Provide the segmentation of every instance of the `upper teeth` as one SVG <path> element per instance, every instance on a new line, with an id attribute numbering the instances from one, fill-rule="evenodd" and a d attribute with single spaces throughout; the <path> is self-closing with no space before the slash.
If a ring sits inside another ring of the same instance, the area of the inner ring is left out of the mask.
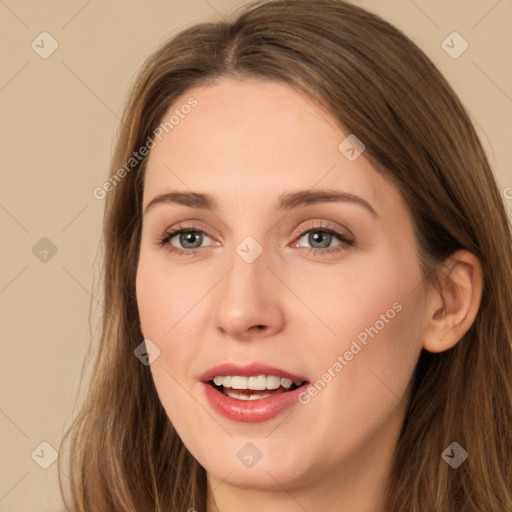
<path id="1" fill-rule="evenodd" d="M 289 389 L 295 383 L 298 387 L 303 383 L 300 381 L 295 382 L 288 378 L 283 378 L 276 376 L 270 376 L 260 375 L 258 376 L 252 376 L 248 377 L 244 376 L 216 376 L 213 380 L 216 386 L 220 386 L 229 387 L 233 389 L 246 389 L 255 390 L 276 389 L 282 386 L 286 389 Z"/>

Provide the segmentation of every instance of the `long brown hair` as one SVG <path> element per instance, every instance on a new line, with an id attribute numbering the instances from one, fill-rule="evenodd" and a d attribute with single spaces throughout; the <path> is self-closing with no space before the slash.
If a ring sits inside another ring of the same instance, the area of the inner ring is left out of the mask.
<path id="1" fill-rule="evenodd" d="M 101 337 L 86 399 L 63 441 L 59 461 L 61 491 L 71 512 L 117 511 L 128 512 L 205 511 L 207 490 L 205 471 L 183 445 L 160 403 L 148 368 L 133 355 L 142 338 L 134 289 L 141 230 L 141 210 L 145 157 L 128 169 L 125 164 L 148 141 L 172 103 L 189 89 L 223 76 L 275 79 L 307 93 L 334 116 L 345 133 L 354 133 L 366 146 L 365 157 L 398 187 L 411 212 L 424 278 L 433 282 L 442 261 L 459 248 L 469 250 L 481 260 L 484 283 L 481 307 L 471 328 L 453 349 L 434 354 L 423 351 L 416 366 L 412 393 L 389 477 L 386 510 L 393 512 L 504 512 L 512 509 L 512 245 L 510 223 L 490 166 L 467 112 L 448 83 L 424 53 L 401 32 L 377 16 L 341 0 L 280 0 L 250 4 L 234 20 L 196 25 L 174 36 L 147 60 L 135 82 L 127 103 L 110 172 L 110 187 L 106 199 L 103 236 L 104 312 Z M 441 460 L 442 451 L 456 440 L 470 455 L 456 470 Z M 64 468 L 63 453 L 69 440 L 69 470 Z"/>

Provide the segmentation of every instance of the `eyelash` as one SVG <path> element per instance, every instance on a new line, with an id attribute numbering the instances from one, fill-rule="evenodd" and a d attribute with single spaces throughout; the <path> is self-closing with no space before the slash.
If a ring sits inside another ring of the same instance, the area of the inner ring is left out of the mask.
<path id="1" fill-rule="evenodd" d="M 320 252 L 322 256 L 331 255 L 346 250 L 355 244 L 354 240 L 342 233 L 332 226 L 321 223 L 309 226 L 295 238 L 299 240 L 306 234 L 310 232 L 321 232 L 333 235 L 340 240 L 340 244 L 332 248 L 319 249 L 315 248 L 306 248 L 308 253 L 315 255 Z M 189 249 L 185 250 L 174 247 L 170 244 L 170 240 L 175 236 L 182 233 L 200 233 L 204 235 L 209 236 L 205 231 L 187 226 L 179 225 L 178 229 L 166 232 L 158 241 L 157 244 L 165 248 L 170 252 L 178 255 L 189 256 L 194 256 L 199 253 L 199 249 Z"/>

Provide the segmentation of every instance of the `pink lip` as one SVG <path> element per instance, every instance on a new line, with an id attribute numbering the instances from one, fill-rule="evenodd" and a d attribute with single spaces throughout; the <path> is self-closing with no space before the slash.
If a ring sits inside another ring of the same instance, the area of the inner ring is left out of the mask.
<path id="1" fill-rule="evenodd" d="M 281 393 L 262 399 L 247 401 L 230 398 L 212 387 L 208 382 L 216 376 L 246 376 L 273 375 L 288 378 L 294 381 L 308 381 L 303 377 L 272 366 L 256 363 L 241 366 L 227 363 L 211 368 L 201 376 L 202 385 L 207 399 L 213 409 L 218 413 L 231 420 L 246 423 L 255 423 L 268 421 L 290 407 L 297 403 L 299 395 L 307 385 L 307 382 L 295 390 Z"/>

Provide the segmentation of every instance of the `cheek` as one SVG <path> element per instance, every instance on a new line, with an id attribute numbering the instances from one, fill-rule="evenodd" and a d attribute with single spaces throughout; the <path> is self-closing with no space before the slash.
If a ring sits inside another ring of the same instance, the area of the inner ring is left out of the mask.
<path id="1" fill-rule="evenodd" d="M 136 288 L 137 302 L 143 333 L 145 337 L 163 342 L 171 337 L 173 333 L 179 325 L 180 320 L 193 306 L 200 291 L 197 286 L 191 286 L 190 276 L 176 268 L 170 268 L 164 257 L 151 249 L 141 249 L 136 279 Z M 160 248 L 159 252 L 163 252 Z"/>
<path id="2" fill-rule="evenodd" d="M 198 353 L 200 340 L 205 337 L 198 332 L 205 324 L 199 317 L 202 308 L 196 306 L 206 290 L 210 287 L 207 280 L 202 280 L 206 287 L 191 286 L 189 272 L 170 272 L 166 264 L 161 265 L 142 250 L 137 271 L 136 284 L 137 301 L 143 337 L 149 339 L 159 348 L 160 354 L 149 367 L 161 402 L 169 418 L 179 427 L 186 410 L 193 405 L 189 392 L 185 391 L 184 387 L 189 389 L 192 384 L 189 371 Z"/>
<path id="3" fill-rule="evenodd" d="M 333 267 L 326 269 L 325 273 L 295 281 L 303 284 L 295 290 L 305 301 L 317 319 L 308 314 L 308 327 L 319 333 L 315 338 L 314 351 L 316 370 L 327 371 L 340 356 L 346 355 L 347 364 L 344 378 L 373 378 L 370 369 L 384 366 L 394 371 L 404 368 L 403 363 L 408 362 L 407 373 L 413 365 L 421 348 L 422 318 L 425 308 L 422 275 L 413 246 L 394 246 L 390 243 L 383 246 L 380 250 L 365 254 L 361 253 L 349 258 L 337 269 Z"/>
<path id="4" fill-rule="evenodd" d="M 325 400 L 331 404 L 343 404 L 341 408 L 332 407 L 333 412 L 332 422 L 343 432 L 353 432 L 354 425 L 359 425 L 359 440 L 363 443 L 374 436 L 385 436 L 385 432 L 393 425 L 397 428 L 402 421 L 408 401 L 411 381 L 421 349 L 422 334 L 421 327 L 421 318 L 423 299 L 421 293 L 414 293 L 403 296 L 396 302 L 396 294 L 382 294 L 385 298 L 377 308 L 378 301 L 369 303 L 366 315 L 361 316 L 357 328 L 352 330 L 352 336 L 342 339 L 343 349 L 334 353 L 343 357 L 343 368 L 327 392 Z M 359 444 L 354 439 L 353 446 Z M 387 321 L 381 319 L 381 313 Z"/>
<path id="5" fill-rule="evenodd" d="M 337 289 L 322 300 L 318 299 L 315 305 L 322 314 L 322 318 L 335 334 L 327 333 L 315 347 L 316 380 L 320 378 L 318 398 L 312 398 L 310 402 L 317 401 L 313 407 L 322 415 L 321 409 L 332 411 L 331 425 L 350 436 L 360 436 L 366 438 L 378 432 L 384 423 L 404 408 L 407 401 L 408 386 L 421 350 L 425 301 L 421 274 L 414 255 L 408 258 L 390 257 L 369 261 L 352 272 L 345 274 L 332 284 Z M 354 424 L 360 425 L 359 434 L 354 433 Z M 358 444 L 354 438 L 353 446 Z M 328 382 L 324 387 L 322 382 Z"/>
<path id="6" fill-rule="evenodd" d="M 292 317 L 292 323 L 303 326 L 306 321 L 309 329 L 317 332 L 314 342 L 315 351 L 324 352 L 330 356 L 334 353 L 342 353 L 349 349 L 352 341 L 357 339 L 362 347 L 369 347 L 372 340 L 383 339 L 394 339 L 393 345 L 405 344 L 410 335 L 402 331 L 404 325 L 409 325 L 415 316 L 421 315 L 425 305 L 422 301 L 422 277 L 414 247 L 404 244 L 400 248 L 389 243 L 376 250 L 351 254 L 338 266 L 331 266 L 318 270 L 313 274 L 306 269 L 292 270 L 290 275 L 286 276 L 287 281 L 293 283 L 295 295 L 302 299 L 303 304 L 299 304 L 292 296 L 289 302 L 295 304 L 296 313 L 290 307 L 288 312 Z M 420 324 L 413 324 L 419 330 Z M 304 304 L 308 307 L 309 311 L 305 311 Z"/>

